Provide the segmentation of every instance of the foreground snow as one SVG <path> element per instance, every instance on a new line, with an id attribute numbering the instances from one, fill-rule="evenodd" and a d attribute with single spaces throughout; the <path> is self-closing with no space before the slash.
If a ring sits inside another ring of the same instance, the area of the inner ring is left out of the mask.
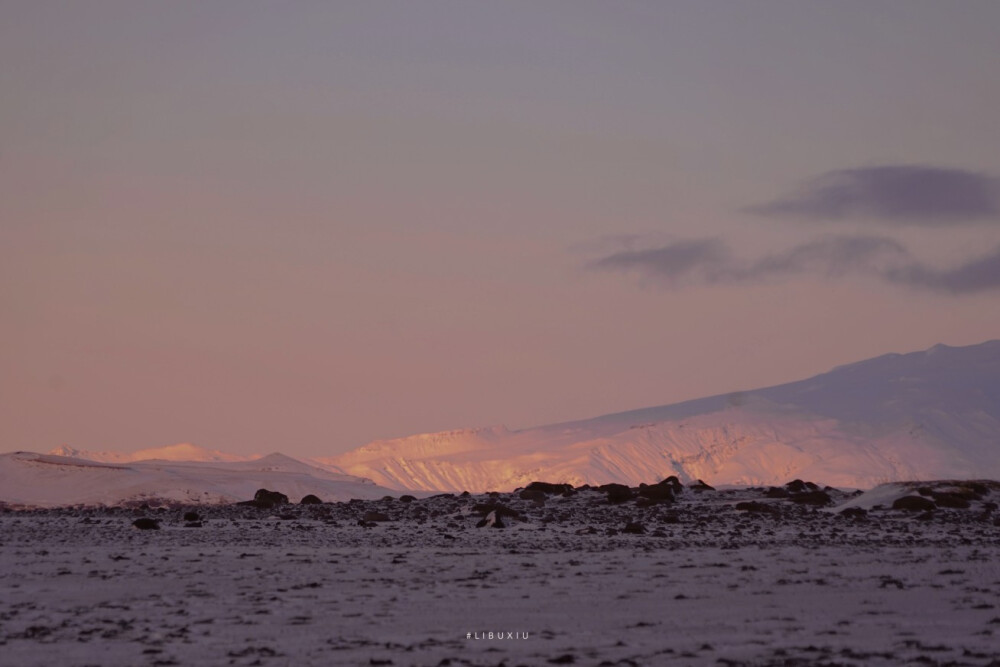
<path id="1" fill-rule="evenodd" d="M 204 527 L 185 528 L 181 508 L 138 510 L 50 510 L 0 513 L 0 654 L 12 665 L 261 665 L 352 664 L 412 665 L 621 664 L 895 665 L 903 663 L 985 665 L 996 659 L 1000 616 L 1000 532 L 987 496 L 963 510 L 936 509 L 927 516 L 879 508 L 851 517 L 766 497 L 762 490 L 687 491 L 674 503 L 641 507 L 632 502 L 613 505 L 597 490 L 530 502 L 512 494 L 294 506 L 268 510 L 232 506 L 202 507 Z M 483 514 L 500 503 L 518 513 L 504 529 L 474 528 Z M 130 525 L 138 513 L 161 519 L 162 530 L 138 531 Z M 391 520 L 357 525 L 373 510 Z M 630 521 L 647 532 L 627 535 L 620 530 Z M 852 499 L 846 494 L 828 492 L 840 503 Z"/>

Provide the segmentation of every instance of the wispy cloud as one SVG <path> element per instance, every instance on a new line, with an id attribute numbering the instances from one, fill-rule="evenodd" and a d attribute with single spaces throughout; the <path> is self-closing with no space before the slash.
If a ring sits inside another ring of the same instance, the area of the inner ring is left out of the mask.
<path id="1" fill-rule="evenodd" d="M 988 175 L 967 170 L 927 166 L 903 165 L 888 165 L 831 171 L 814 179 L 796 191 L 769 202 L 746 208 L 748 212 L 763 216 L 820 220 L 868 219 L 901 225 L 943 226 L 980 221 L 1000 219 L 1000 181 Z"/>
<path id="2" fill-rule="evenodd" d="M 911 289 L 956 294 L 965 294 L 1000 288 L 1000 248 L 985 257 L 975 258 L 949 269 L 938 269 L 916 259 L 904 245 L 892 239 L 879 236 L 831 236 L 797 245 L 791 248 L 752 259 L 739 258 L 723 240 L 715 238 L 678 241 L 661 247 L 617 252 L 590 262 L 588 269 L 633 273 L 673 287 L 693 285 L 748 284 L 778 281 L 804 275 L 838 278 L 853 275 L 863 275 Z"/>
<path id="3" fill-rule="evenodd" d="M 665 246 L 648 249 L 620 251 L 591 262 L 590 267 L 598 270 L 633 271 L 654 276 L 675 283 L 691 279 L 699 279 L 709 282 L 714 282 L 712 277 L 717 270 L 730 264 L 734 261 L 726 244 L 718 239 L 679 240 Z"/>
<path id="4" fill-rule="evenodd" d="M 891 282 L 909 287 L 956 294 L 975 293 L 1000 288 L 1000 248 L 996 248 L 991 254 L 968 261 L 954 268 L 943 270 L 933 268 L 919 262 L 915 262 L 883 272 L 882 277 Z"/>

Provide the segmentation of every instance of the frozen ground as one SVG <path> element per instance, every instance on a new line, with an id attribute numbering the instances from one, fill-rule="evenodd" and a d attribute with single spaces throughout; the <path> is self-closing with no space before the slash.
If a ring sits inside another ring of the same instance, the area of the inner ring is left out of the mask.
<path id="1" fill-rule="evenodd" d="M 765 496 L 763 489 L 694 492 L 687 488 L 674 503 L 640 507 L 633 499 L 616 505 L 596 489 L 531 501 L 513 494 L 253 508 L 242 506 L 38 510 L 0 513 L 0 662 L 4 665 L 682 665 L 1000 665 L 1000 529 L 995 520 L 997 489 L 973 500 L 967 509 L 939 508 L 926 513 L 886 509 L 894 496 L 883 489 L 877 507 L 851 515 Z M 475 527 L 499 503 L 520 514 L 501 518 L 505 529 Z M 139 515 L 160 519 L 161 530 L 137 530 L 131 523 Z M 202 527 L 185 527 L 182 513 L 193 510 L 203 514 Z M 862 500 L 831 491 L 834 501 L 864 507 Z M 369 512 L 382 512 L 389 520 L 357 524 Z M 641 525 L 645 533 L 620 532 L 630 521 Z"/>

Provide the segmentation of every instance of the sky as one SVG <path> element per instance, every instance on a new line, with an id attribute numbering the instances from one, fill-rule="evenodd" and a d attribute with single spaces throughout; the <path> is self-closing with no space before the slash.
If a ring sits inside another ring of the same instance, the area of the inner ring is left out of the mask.
<path id="1" fill-rule="evenodd" d="M 376 439 L 476 426 L 522 428 L 793 381 L 871 356 L 1000 338 L 1000 44 L 1000 2 L 866 1 L 472 2 L 189 2 L 0 0 L 0 451 L 59 448 L 123 451 L 187 442 L 240 454 L 335 455 Z"/>

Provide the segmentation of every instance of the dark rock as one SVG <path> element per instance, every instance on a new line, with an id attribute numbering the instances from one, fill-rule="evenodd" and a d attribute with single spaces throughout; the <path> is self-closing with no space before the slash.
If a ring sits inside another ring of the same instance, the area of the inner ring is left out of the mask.
<path id="1" fill-rule="evenodd" d="M 196 512 L 190 511 L 183 514 L 183 520 L 187 522 L 196 522 L 201 520 L 201 516 Z"/>
<path id="2" fill-rule="evenodd" d="M 863 508 L 857 507 L 851 507 L 843 509 L 838 514 L 849 518 L 866 518 L 868 514 L 867 510 Z"/>
<path id="3" fill-rule="evenodd" d="M 753 501 L 745 501 L 735 504 L 735 510 L 744 511 L 752 513 L 769 514 L 780 514 L 780 510 L 775 505 Z"/>
<path id="4" fill-rule="evenodd" d="M 480 515 L 484 517 L 493 512 L 496 512 L 497 518 L 507 518 L 520 519 L 520 513 L 502 504 L 493 502 L 487 503 L 478 503 L 473 506 L 472 510 Z"/>
<path id="5" fill-rule="evenodd" d="M 527 488 L 519 492 L 519 498 L 523 500 L 533 501 L 541 503 L 544 503 L 547 497 L 546 493 L 540 490 Z"/>
<path id="6" fill-rule="evenodd" d="M 895 510 L 916 511 L 924 512 L 934 510 L 936 506 L 933 500 L 919 496 L 906 496 L 895 500 L 891 508 Z"/>
<path id="7" fill-rule="evenodd" d="M 683 484 L 679 480 L 677 476 L 672 475 L 658 483 L 661 485 L 666 485 L 671 487 L 672 491 L 676 494 L 683 492 Z"/>
<path id="8" fill-rule="evenodd" d="M 528 484 L 525 490 L 534 491 L 540 491 L 545 494 L 560 495 L 568 491 L 572 491 L 573 487 L 569 484 L 558 484 L 536 481 Z"/>
<path id="9" fill-rule="evenodd" d="M 315 495 L 311 494 L 308 494 L 301 499 L 300 504 L 305 505 L 322 504 L 323 501 Z"/>
<path id="10" fill-rule="evenodd" d="M 765 491 L 764 496 L 770 498 L 787 498 L 790 494 L 786 489 L 778 487 L 770 487 Z"/>
<path id="11" fill-rule="evenodd" d="M 640 523 L 636 522 L 628 522 L 622 530 L 623 533 L 632 534 L 645 534 L 646 530 L 644 526 Z"/>
<path id="12" fill-rule="evenodd" d="M 186 528 L 199 528 L 203 527 L 203 521 L 191 521 L 185 523 L 184 526 Z"/>
<path id="13" fill-rule="evenodd" d="M 492 528 L 505 528 L 505 525 L 502 520 L 497 511 L 491 511 L 482 519 L 476 524 L 477 529 L 485 527 Z"/>
<path id="14" fill-rule="evenodd" d="M 793 494 L 788 499 L 798 504 L 802 504 L 818 506 L 826 506 L 833 503 L 832 498 L 825 491 L 810 491 L 808 492 Z"/>
<path id="15" fill-rule="evenodd" d="M 414 496 L 410 495 L 404 495 L 400 496 L 399 501 L 403 503 L 410 503 L 415 501 L 416 499 Z"/>
<path id="16" fill-rule="evenodd" d="M 598 490 L 607 494 L 608 502 L 614 504 L 622 503 L 632 499 L 634 496 L 632 491 L 629 487 L 622 484 L 613 483 L 598 486 Z"/>
<path id="17" fill-rule="evenodd" d="M 785 484 L 785 489 L 791 493 L 801 493 L 806 491 L 807 489 L 806 483 L 800 479 L 795 479 Z"/>
<path id="18" fill-rule="evenodd" d="M 262 488 L 257 491 L 253 500 L 247 503 L 259 508 L 270 508 L 277 505 L 288 504 L 289 501 L 287 496 L 279 492 L 266 490 Z"/>
<path id="19" fill-rule="evenodd" d="M 367 523 L 372 522 L 385 522 L 391 520 L 389 516 L 383 513 L 375 511 L 366 511 L 361 520 Z"/>
<path id="20" fill-rule="evenodd" d="M 145 517 L 141 517 L 132 522 L 132 526 L 141 530 L 159 530 L 160 528 L 159 522 L 155 519 Z"/>
<path id="21" fill-rule="evenodd" d="M 709 485 L 700 479 L 699 479 L 688 487 L 695 492 L 713 491 L 716 489 Z"/>
<path id="22" fill-rule="evenodd" d="M 651 500 L 661 502 L 673 502 L 675 499 L 673 488 L 670 484 L 659 483 L 655 485 L 640 484 L 638 495 Z"/>
<path id="23" fill-rule="evenodd" d="M 968 499 L 956 493 L 938 492 L 933 494 L 934 501 L 937 506 L 947 508 L 965 509 L 970 507 L 970 503 Z"/>

